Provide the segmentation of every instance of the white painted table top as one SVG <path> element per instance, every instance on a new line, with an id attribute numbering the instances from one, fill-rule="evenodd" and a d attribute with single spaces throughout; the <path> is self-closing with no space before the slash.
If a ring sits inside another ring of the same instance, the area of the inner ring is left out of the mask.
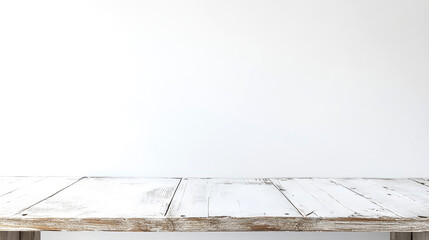
<path id="1" fill-rule="evenodd" d="M 220 179 L 197 178 L 115 178 L 69 177 L 0 177 L 0 231 L 24 231 L 28 230 L 41 231 L 45 230 L 52 231 L 366 231 L 416 232 L 429 230 L 429 179 L 320 179 L 308 178 Z"/>

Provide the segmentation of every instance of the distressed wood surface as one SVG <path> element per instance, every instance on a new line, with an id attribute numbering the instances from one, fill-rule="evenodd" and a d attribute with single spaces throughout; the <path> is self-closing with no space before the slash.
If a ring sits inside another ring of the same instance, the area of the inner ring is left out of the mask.
<path id="1" fill-rule="evenodd" d="M 338 184 L 331 180 L 327 179 L 273 179 L 273 183 L 282 191 L 287 198 L 291 200 L 295 205 L 305 216 L 312 217 L 362 217 L 369 218 L 392 217 L 399 216 L 376 204 L 356 193 Z"/>
<path id="2" fill-rule="evenodd" d="M 416 194 L 408 195 L 403 191 L 398 191 L 399 186 L 394 189 L 386 187 L 386 181 L 387 180 L 375 179 L 337 179 L 335 181 L 370 200 L 400 216 L 408 218 L 417 218 L 425 219 L 429 218 L 429 207 L 421 203 L 423 199 L 416 201 Z M 392 181 L 392 184 L 401 184 L 412 183 L 412 181 L 408 179 L 391 179 L 387 181 Z M 414 191 L 423 191 L 427 187 L 416 184 L 414 188 L 407 190 L 410 193 Z M 426 199 L 428 193 L 421 195 Z"/>
<path id="3" fill-rule="evenodd" d="M 91 218 L 123 218 L 154 217 L 163 217 L 175 191 L 181 179 L 170 179 L 166 178 L 162 179 L 134 178 L 84 178 L 79 182 L 44 201 L 26 210 L 22 214 L 28 217 L 47 218 L 76 218 L 80 217 Z"/>
<path id="4" fill-rule="evenodd" d="M 172 201 L 169 209 L 165 216 L 169 217 L 208 217 L 209 199 L 209 189 L 208 185 L 209 179 L 184 178 L 181 182 Z"/>
<path id="5" fill-rule="evenodd" d="M 1 177 L 0 180 L 0 197 L 7 194 L 11 193 L 16 190 L 23 187 L 41 180 L 45 179 L 47 177 Z"/>
<path id="6" fill-rule="evenodd" d="M 82 178 L 74 177 L 21 178 L 0 178 L 0 219 L 0 231 L 40 231 L 44 230 L 59 231 L 197 231 L 353 231 L 369 232 L 374 231 L 390 231 L 395 238 L 408 235 L 398 232 L 418 232 L 429 231 L 429 187 L 427 179 L 330 179 L 295 178 L 256 179 L 166 178 Z M 426 234 L 416 234 L 416 239 Z"/>
<path id="7" fill-rule="evenodd" d="M 300 217 L 302 216 L 296 209 L 271 183 L 270 179 L 210 179 L 208 183 L 209 189 L 208 200 L 209 198 L 208 208 L 209 216 L 216 217 L 228 216 L 237 217 L 262 217 L 266 216 L 275 217 L 283 216 L 296 217 Z"/>
<path id="8" fill-rule="evenodd" d="M 0 217 L 11 217 L 17 214 L 21 214 L 21 212 L 34 205 L 45 200 L 60 191 L 76 182 L 80 178 L 72 177 L 64 177 L 60 178 L 45 178 L 39 181 L 31 182 L 27 181 L 28 184 L 24 185 L 19 188 L 0 197 Z"/>
<path id="9" fill-rule="evenodd" d="M 405 179 L 373 179 L 370 181 L 376 182 L 380 185 L 387 189 L 410 199 L 424 206 L 429 207 L 429 187 L 423 185 L 411 180 Z"/>
<path id="10" fill-rule="evenodd" d="M 416 178 L 414 179 L 410 179 L 422 185 L 429 186 L 429 179 Z"/>

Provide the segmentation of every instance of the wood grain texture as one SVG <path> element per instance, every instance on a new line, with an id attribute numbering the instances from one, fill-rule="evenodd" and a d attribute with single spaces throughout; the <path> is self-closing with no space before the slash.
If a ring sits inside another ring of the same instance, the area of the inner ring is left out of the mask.
<path id="1" fill-rule="evenodd" d="M 24 187 L 41 180 L 47 178 L 45 177 L 0 177 L 0 196 L 4 195 L 9 194 L 18 189 Z"/>
<path id="2" fill-rule="evenodd" d="M 136 178 L 85 178 L 54 196 L 30 208 L 23 212 L 26 217 L 39 218 L 72 218 L 76 217 L 95 218 L 136 218 L 163 217 L 175 191 L 179 183 L 180 179 L 170 179 L 166 178 L 162 179 Z"/>
<path id="3" fill-rule="evenodd" d="M 208 183 L 209 191 L 208 215 L 215 217 L 229 216 L 236 217 L 262 217 L 266 216 L 275 217 L 281 216 L 298 217 L 302 216 L 297 210 L 271 183 L 270 179 L 210 179 Z"/>
<path id="4" fill-rule="evenodd" d="M 392 217 L 399 216 L 386 209 L 374 203 L 352 191 L 328 179 L 272 179 L 273 182 L 284 194 L 305 216 L 310 217 L 328 218 L 339 217 L 362 217 L 369 218 Z"/>
<path id="5" fill-rule="evenodd" d="M 0 230 L 0 240 L 20 240 L 20 232 L 9 231 L 5 231 L 1 232 Z"/>
<path id="6" fill-rule="evenodd" d="M 418 233 L 412 233 L 412 240 L 429 240 L 429 232 L 420 232 Z"/>
<path id="7" fill-rule="evenodd" d="M 0 217 L 10 217 L 19 214 L 27 208 L 44 200 L 50 197 L 65 188 L 71 185 L 80 179 L 76 177 L 62 177 L 60 178 L 45 178 L 39 181 L 36 181 L 21 187 L 11 192 L 0 197 Z"/>
<path id="8" fill-rule="evenodd" d="M 138 232 L 142 231 L 155 232 L 161 231 L 198 232 L 225 231 L 340 231 L 361 232 L 382 231 L 395 232 L 392 237 L 406 236 L 397 232 L 418 232 L 429 231 L 429 223 L 427 202 L 429 186 L 425 186 L 426 179 L 313 179 L 307 178 L 253 179 L 147 178 L 82 178 L 53 178 L 49 177 L 25 184 L 17 188 L 7 185 L 22 180 L 16 179 L 4 179 L 0 189 L 9 189 L 0 199 L 0 231 L 99 231 Z"/>
<path id="9" fill-rule="evenodd" d="M 25 232 L 13 231 L 3 231 L 5 232 L 0 232 L 0 240 L 40 240 L 40 236 L 41 236 L 40 232 L 30 231 Z"/>
<path id="10" fill-rule="evenodd" d="M 374 182 L 386 189 L 394 192 L 412 200 L 413 201 L 425 206 L 429 208 L 429 187 L 408 179 L 372 179 L 368 181 Z"/>
<path id="11" fill-rule="evenodd" d="M 396 232 L 392 232 L 390 235 L 390 239 L 393 240 L 429 240 L 429 232 L 404 232 L 400 233 Z"/>
<path id="12" fill-rule="evenodd" d="M 224 217 L 184 218 L 167 218 L 163 217 L 141 218 L 21 218 L 0 218 L 0 230 L 3 231 L 109 231 L 124 232 L 215 232 L 260 231 L 307 231 L 352 232 L 412 232 L 429 231 L 429 220 L 403 219 L 375 219 L 353 218 L 335 218 L 327 219 L 295 217 L 244 217 L 240 218 Z"/>
<path id="13" fill-rule="evenodd" d="M 390 233 L 390 240 L 412 240 L 412 233 L 410 232 L 394 232 Z"/>
<path id="14" fill-rule="evenodd" d="M 334 181 L 344 186 L 366 198 L 380 206 L 381 206 L 404 218 L 420 218 L 425 219 L 429 218 L 429 207 L 420 202 L 424 200 L 418 201 L 411 199 L 417 196 L 414 194 L 409 196 L 403 192 L 395 191 L 395 190 L 384 186 L 385 181 L 378 179 L 335 179 Z M 410 189 L 409 192 L 422 190 L 419 185 L 419 188 Z M 400 184 L 399 180 L 391 180 L 397 184 Z M 422 195 L 427 197 L 427 193 Z"/>
<path id="15" fill-rule="evenodd" d="M 41 233 L 38 231 L 27 231 L 25 232 L 20 232 L 20 240 L 40 240 L 41 238 Z"/>
<path id="16" fill-rule="evenodd" d="M 168 217 L 220 217 L 231 216 L 235 217 L 282 216 L 300 217 L 301 216 L 296 209 L 271 183 L 268 179 L 183 179 L 181 184 L 171 205 L 170 210 L 167 214 Z"/>
<path id="17" fill-rule="evenodd" d="M 169 210 L 166 215 L 168 217 L 208 217 L 209 195 L 208 179 L 183 178 L 181 182 L 171 203 Z"/>

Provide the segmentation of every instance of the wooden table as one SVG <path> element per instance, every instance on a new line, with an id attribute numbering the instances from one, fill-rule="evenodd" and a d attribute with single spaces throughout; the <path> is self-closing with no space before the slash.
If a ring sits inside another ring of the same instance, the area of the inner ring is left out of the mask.
<path id="1" fill-rule="evenodd" d="M 429 179 L 357 179 L 272 178 L 224 179 L 198 178 L 105 178 L 83 177 L 0 177 L 0 240 L 27 240 L 40 239 L 40 231 L 70 231 L 167 232 L 248 231 L 336 231 L 359 232 L 385 231 L 392 232 L 391 239 L 429 240 L 429 215 Z"/>

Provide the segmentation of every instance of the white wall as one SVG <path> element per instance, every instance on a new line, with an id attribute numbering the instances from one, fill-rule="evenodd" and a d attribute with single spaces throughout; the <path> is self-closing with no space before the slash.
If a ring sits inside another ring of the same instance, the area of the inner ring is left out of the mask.
<path id="1" fill-rule="evenodd" d="M 364 177 L 428 177 L 429 133 L 429 1 L 425 0 L 215 0 L 193 0 L 177 1 L 155 0 L 96 0 L 48 1 L 13 0 L 0 2 L 0 159 L 2 164 L 0 175 L 81 175 L 255 177 L 277 176 Z M 303 239 L 379 238 L 380 234 L 358 235 L 294 233 L 224 234 L 132 234 L 44 233 L 44 239 L 93 239 L 104 238 L 195 239 L 282 239 L 286 238 Z"/>

